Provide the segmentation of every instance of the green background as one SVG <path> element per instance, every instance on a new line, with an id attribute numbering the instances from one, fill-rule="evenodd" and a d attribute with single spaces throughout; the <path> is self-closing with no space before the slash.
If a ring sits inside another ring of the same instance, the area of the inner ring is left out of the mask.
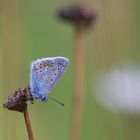
<path id="1" fill-rule="evenodd" d="M 66 73 L 51 93 L 51 95 L 65 104 L 64 108 L 52 101 L 45 103 L 37 102 L 33 105 L 29 103 L 29 112 L 35 138 L 35 140 L 69 140 L 70 134 L 73 102 L 74 82 L 74 60 L 73 56 L 74 52 L 74 28 L 71 26 L 58 20 L 56 13 L 58 8 L 64 5 L 72 3 L 72 1 L 56 0 L 57 1 L 47 0 L 1 0 L 0 3 L 0 102 L 1 106 L 0 115 L 0 140 L 26 140 L 28 137 L 24 121 L 23 114 L 16 112 L 9 111 L 1 107 L 10 92 L 20 88 L 26 87 L 29 81 L 30 63 L 38 58 L 53 56 L 64 56 L 70 59 L 69 67 Z M 101 71 L 109 69 L 113 65 L 120 63 L 126 59 L 132 60 L 139 65 L 140 55 L 139 56 L 140 48 L 139 49 L 140 41 L 140 21 L 139 10 L 140 0 L 89 0 L 87 1 L 76 1 L 76 3 L 85 3 L 95 10 L 98 14 L 97 22 L 93 27 L 83 33 L 84 35 L 84 68 L 85 72 L 84 99 L 85 101 L 83 113 L 83 120 L 81 130 L 80 140 L 140 140 L 140 120 L 138 116 L 131 116 L 122 114 L 118 112 L 112 113 L 103 107 L 96 101 L 95 94 L 92 89 L 94 79 Z"/>

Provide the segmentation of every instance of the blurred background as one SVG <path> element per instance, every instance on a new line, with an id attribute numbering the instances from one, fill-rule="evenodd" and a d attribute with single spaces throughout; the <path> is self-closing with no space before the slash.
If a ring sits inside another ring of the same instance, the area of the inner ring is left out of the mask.
<path id="1" fill-rule="evenodd" d="M 23 114 L 16 112 L 9 111 L 2 108 L 2 104 L 6 100 L 9 93 L 19 88 L 26 87 L 29 82 L 30 65 L 32 61 L 42 57 L 57 56 L 63 56 L 69 58 L 70 62 L 69 67 L 66 73 L 51 93 L 51 95 L 65 104 L 64 108 L 52 101 L 49 101 L 45 103 L 37 102 L 33 105 L 29 105 L 30 117 L 35 137 L 36 140 L 68 140 L 70 133 L 72 113 L 73 101 L 72 99 L 74 90 L 73 82 L 74 78 L 74 73 L 73 69 L 74 65 L 73 51 L 74 37 L 73 39 L 74 30 L 71 26 L 58 20 L 56 16 L 56 12 L 59 7 L 65 5 L 76 2 L 60 0 L 55 1 L 35 0 L 1 0 L 0 3 L 0 102 L 1 106 L 0 117 L 0 140 L 24 140 L 28 138 L 24 121 Z M 84 68 L 85 72 L 84 99 L 85 101 L 83 113 L 83 120 L 81 130 L 80 140 L 133 140 L 131 139 L 140 140 L 140 99 L 140 47 L 139 49 L 140 41 L 139 37 L 140 35 L 140 21 L 139 10 L 140 0 L 88 0 L 86 1 L 77 1 L 77 3 L 83 3 L 90 6 L 93 10 L 97 11 L 98 15 L 97 21 L 94 27 L 84 32 L 84 62 L 85 60 Z"/>

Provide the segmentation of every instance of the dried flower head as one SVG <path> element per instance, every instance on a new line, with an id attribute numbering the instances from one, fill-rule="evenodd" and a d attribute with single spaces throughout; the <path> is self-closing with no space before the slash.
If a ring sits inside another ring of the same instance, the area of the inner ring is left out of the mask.
<path id="1" fill-rule="evenodd" d="M 88 27 L 93 23 L 95 22 L 96 18 L 96 14 L 87 7 L 80 5 L 70 5 L 72 6 L 67 6 L 63 8 L 61 8 L 58 12 L 58 16 L 62 19 L 75 24 L 82 25 L 84 27 Z"/>
<path id="2" fill-rule="evenodd" d="M 8 109 L 11 110 L 20 112 L 24 112 L 27 108 L 27 101 L 33 101 L 33 99 L 31 95 L 30 89 L 29 85 L 28 87 L 23 89 L 24 90 L 18 89 L 20 90 L 16 91 L 9 96 L 8 95 L 8 99 L 3 105 L 3 107 Z"/>

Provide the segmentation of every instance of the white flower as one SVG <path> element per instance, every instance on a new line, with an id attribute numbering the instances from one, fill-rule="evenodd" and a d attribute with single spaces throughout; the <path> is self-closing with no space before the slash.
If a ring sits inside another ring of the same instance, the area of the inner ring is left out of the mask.
<path id="1" fill-rule="evenodd" d="M 136 113 L 140 113 L 140 69 L 135 67 L 132 65 L 126 65 L 128 66 L 119 67 L 115 68 L 108 72 L 100 75 L 96 82 L 95 87 L 96 95 L 99 102 L 106 107 L 112 111 L 118 111 L 130 113 L 134 114 Z"/>

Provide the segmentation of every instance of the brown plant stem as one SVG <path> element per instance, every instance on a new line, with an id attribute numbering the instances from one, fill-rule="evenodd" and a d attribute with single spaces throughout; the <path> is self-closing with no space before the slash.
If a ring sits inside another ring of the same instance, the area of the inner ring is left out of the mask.
<path id="1" fill-rule="evenodd" d="M 75 85 L 74 102 L 74 109 L 72 121 L 71 140 L 78 140 L 80 135 L 80 129 L 82 121 L 82 117 L 83 103 L 83 49 L 82 34 L 82 30 L 80 24 L 78 24 L 75 29 L 75 46 L 74 50 L 75 54 L 74 53 L 75 57 Z"/>
<path id="2" fill-rule="evenodd" d="M 34 138 L 31 125 L 29 117 L 29 114 L 27 108 L 23 113 L 24 115 L 25 122 L 28 134 L 29 140 L 34 140 Z"/>

